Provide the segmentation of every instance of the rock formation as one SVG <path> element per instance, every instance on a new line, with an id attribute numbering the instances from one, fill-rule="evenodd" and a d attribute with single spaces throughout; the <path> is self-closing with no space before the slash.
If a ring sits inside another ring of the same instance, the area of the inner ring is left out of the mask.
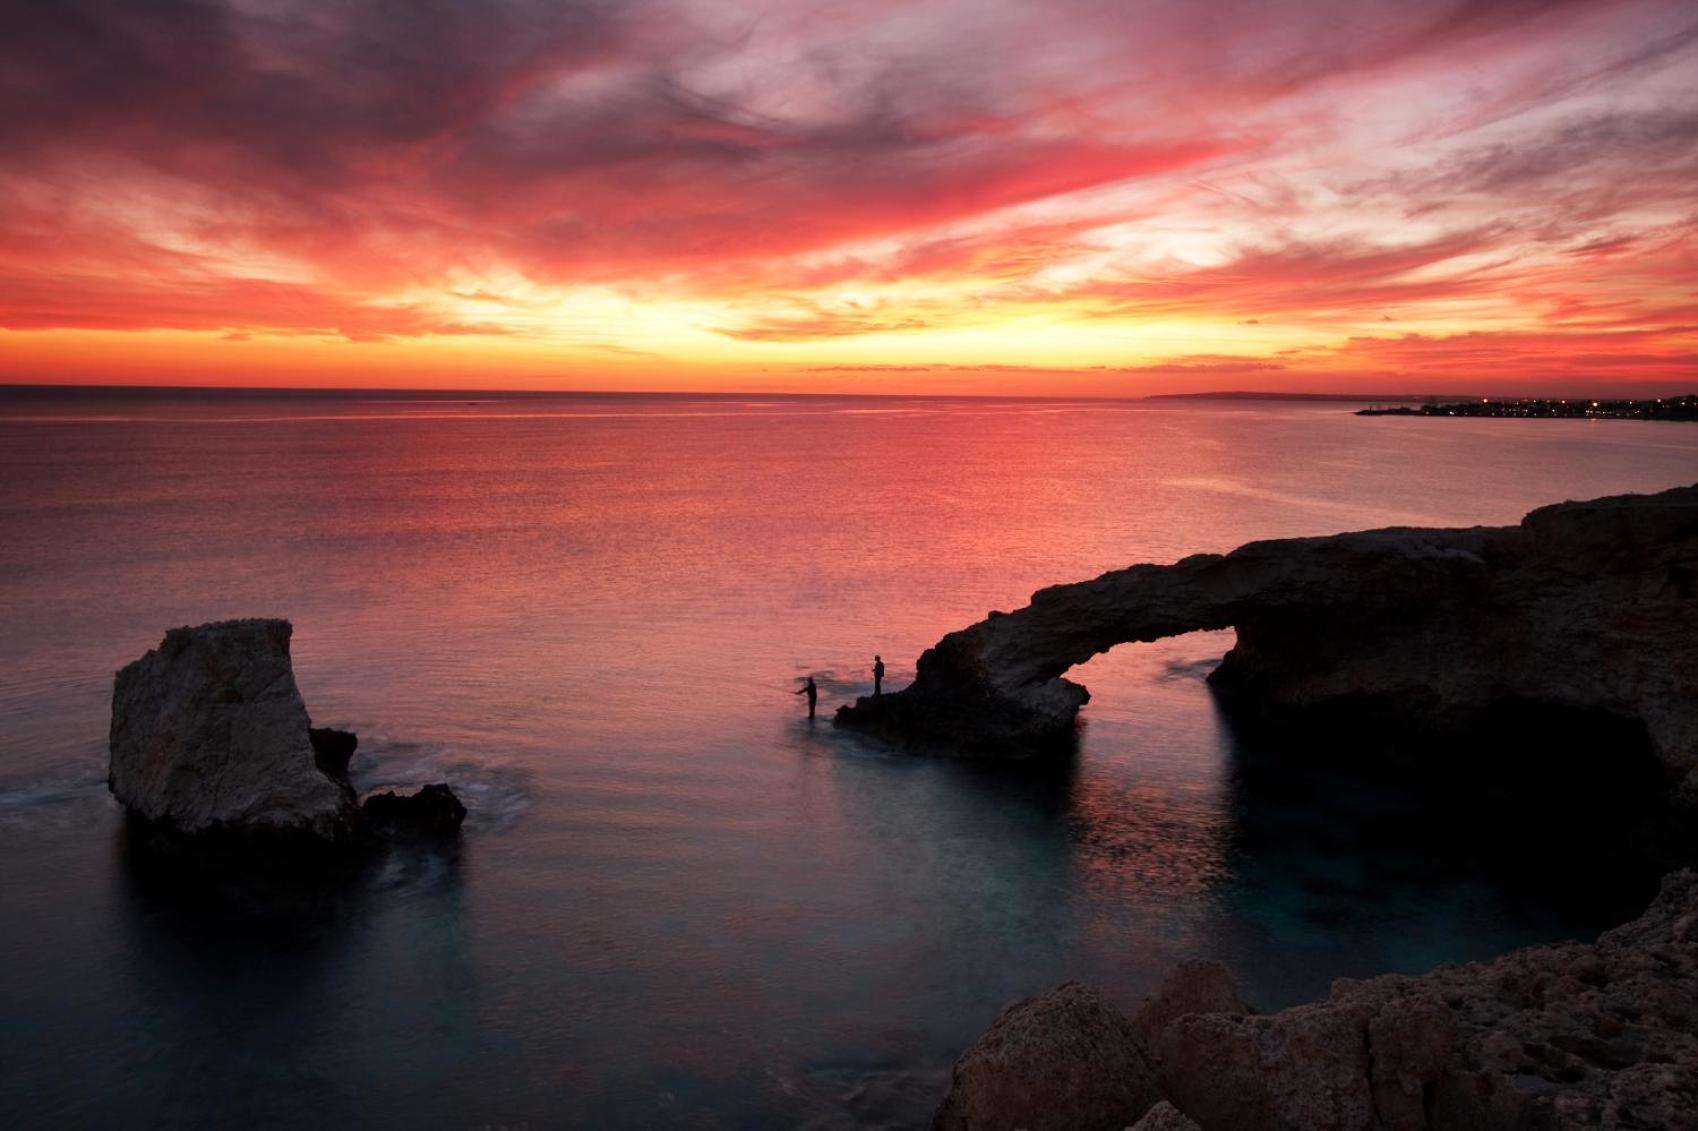
<path id="1" fill-rule="evenodd" d="M 313 750 L 315 764 L 327 775 L 336 780 L 346 779 L 352 757 L 357 750 L 358 744 L 357 734 L 336 729 L 311 727 L 309 731 L 309 739 Z"/>
<path id="2" fill-rule="evenodd" d="M 954 1064 L 952 1089 L 933 1120 L 936 1131 L 986 1131 L 993 1128 L 1021 1128 L 1027 1131 L 1118 1131 L 1160 1099 L 1155 1079 L 1137 1043 L 1131 1023 L 1090 988 L 1070 982 L 1049 993 L 1011 1006 L 998 1017 L 990 1032 Z"/>
<path id="3" fill-rule="evenodd" d="M 912 686 L 839 709 L 836 721 L 920 750 L 1022 757 L 1068 741 L 1088 692 L 1062 673 L 1112 646 L 1207 629 L 1235 628 L 1237 641 L 1211 679 L 1217 690 L 1245 708 L 1271 717 L 1331 712 L 1405 727 L 1424 736 L 1466 734 L 1502 717 L 1571 718 L 1615 726 L 1647 747 L 1675 796 L 1698 801 L 1698 485 L 1647 496 L 1622 496 L 1541 508 L 1513 527 L 1457 529 L 1396 528 L 1249 544 L 1226 555 L 1195 555 L 1171 565 L 1137 565 L 1087 581 L 1040 590 L 1028 606 L 949 634 L 921 656 Z"/>
<path id="4" fill-rule="evenodd" d="M 423 787 L 410 796 L 387 791 L 369 796 L 362 806 L 362 814 L 369 828 L 374 832 L 391 836 L 451 836 L 456 832 L 466 816 L 466 809 L 446 784 L 432 784 Z"/>
<path id="5" fill-rule="evenodd" d="M 1145 1001 L 1133 1020 L 1134 1034 L 1141 1050 L 1152 1064 L 1158 1062 L 1160 1038 L 1168 1023 L 1181 1015 L 1199 1013 L 1244 1013 L 1248 1010 L 1239 997 L 1229 971 L 1219 962 L 1204 960 L 1185 960 L 1176 965 L 1153 994 Z"/>
<path id="6" fill-rule="evenodd" d="M 160 645 L 116 673 L 110 734 L 109 788 L 130 814 L 153 830 L 184 842 L 213 835 L 224 845 L 232 841 L 347 845 L 406 823 L 441 833 L 456 830 L 465 811 L 446 786 L 432 786 L 411 797 L 381 796 L 375 816 L 359 804 L 346 772 L 358 738 L 349 732 L 313 728 L 294 678 L 289 649 L 292 627 L 287 620 L 249 618 L 170 630 Z"/>
<path id="7" fill-rule="evenodd" d="M 1201 1131 L 1199 1125 L 1181 1112 L 1170 1103 L 1164 1100 L 1155 1105 L 1132 1127 L 1132 1131 Z"/>
<path id="8" fill-rule="evenodd" d="M 169 630 L 160 646 L 117 672 L 110 733 L 109 787 L 129 812 L 184 834 L 199 834 L 216 828 L 305 833 L 331 842 L 350 838 L 357 823 L 357 802 L 350 785 L 323 772 L 316 763 L 305 705 L 296 686 L 289 653 L 291 627 L 286 621 L 250 619 Z"/>
<path id="9" fill-rule="evenodd" d="M 1221 975 L 1194 964 L 1152 997 L 1134 1021 L 1117 1023 L 1092 1009 L 1089 1031 L 1147 1036 L 1119 1094 L 1095 1076 L 1101 1056 L 1082 1040 L 1072 1004 L 1086 993 L 1074 983 L 1015 1007 L 957 1065 L 953 1087 L 937 1114 L 937 1127 L 1030 1127 L 1028 1112 L 1049 1111 L 1043 1126 L 1180 1126 L 1176 1115 L 1150 1108 L 1149 1075 L 1175 1109 L 1206 1131 L 1253 1128 L 1271 1131 L 1419 1131 L 1426 1128 L 1698 1128 L 1698 874 L 1687 871 L 1668 875 L 1656 900 L 1638 919 L 1591 942 L 1531 947 L 1489 962 L 1443 967 L 1420 977 L 1393 976 L 1335 982 L 1328 1000 L 1258 1017 L 1240 1009 L 1175 1013 L 1175 1003 L 1187 998 L 1218 1006 Z M 1020 1105 L 1006 1116 L 995 1074 L 961 1069 L 998 1057 L 1007 1020 L 1018 1010 L 1027 1021 L 1020 1026 Z M 1076 1110 L 1073 1092 L 1081 1080 L 1090 1081 L 1086 1097 Z M 989 1113 L 981 1121 L 961 1122 L 966 1111 Z M 1117 1062 L 1124 1060 L 1123 1045 L 1109 1041 Z"/>

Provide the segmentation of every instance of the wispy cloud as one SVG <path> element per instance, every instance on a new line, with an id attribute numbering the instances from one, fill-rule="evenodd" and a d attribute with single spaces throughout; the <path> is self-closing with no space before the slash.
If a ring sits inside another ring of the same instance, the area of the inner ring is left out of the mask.
<path id="1" fill-rule="evenodd" d="M 1346 6 L 1302 0 L 1023 4 L 1008 0 L 938 0 L 930 5 L 790 3 L 744 8 L 691 0 L 279 0 L 64 0 L 0 6 L 0 326 L 15 333 L 162 329 L 220 334 L 231 351 L 275 334 L 368 343 L 437 338 L 581 339 L 609 356 L 674 360 L 698 348 L 729 369 L 758 357 L 825 374 L 817 351 L 842 342 L 912 343 L 916 374 L 1005 351 L 1013 365 L 1111 369 L 1129 378 L 1307 380 L 1307 373 L 1264 360 L 1289 349 L 1379 367 L 1479 364 L 1500 375 L 1669 373 L 1690 357 L 1698 193 L 1698 12 L 1682 0 L 1373 0 Z"/>

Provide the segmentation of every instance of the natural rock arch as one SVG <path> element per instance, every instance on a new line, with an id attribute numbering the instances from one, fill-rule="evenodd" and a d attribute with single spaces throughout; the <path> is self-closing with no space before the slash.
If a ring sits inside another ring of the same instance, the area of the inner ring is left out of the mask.
<path id="1" fill-rule="evenodd" d="M 1698 796 L 1698 485 L 1647 496 L 1621 496 L 1541 508 L 1511 527 L 1456 529 L 1398 528 L 1252 543 L 1224 555 L 1197 555 L 1170 565 L 1137 565 L 1087 581 L 1039 590 L 1027 606 L 951 633 L 923 654 L 909 688 L 840 708 L 836 721 L 917 749 L 999 756 L 1027 756 L 1068 741 L 1088 692 L 1062 673 L 1108 648 L 1206 629 L 1235 628 L 1238 640 L 1210 680 L 1242 701 L 1277 711 L 1299 711 L 1350 702 L 1435 733 L 1465 731 L 1503 703 L 1531 703 L 1640 721 L 1669 783 L 1688 804 Z"/>

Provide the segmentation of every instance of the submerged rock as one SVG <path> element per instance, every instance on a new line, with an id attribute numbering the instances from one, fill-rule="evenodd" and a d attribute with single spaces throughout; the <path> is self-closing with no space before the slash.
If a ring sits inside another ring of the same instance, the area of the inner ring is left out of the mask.
<path id="1" fill-rule="evenodd" d="M 386 794 L 360 807 L 348 778 L 348 764 L 359 742 L 352 732 L 312 727 L 294 678 L 289 648 L 293 627 L 282 619 L 246 619 L 169 630 L 159 647 L 118 671 L 115 681 L 110 736 L 109 787 L 120 803 L 151 832 L 171 839 L 177 849 L 201 840 L 221 848 L 284 844 L 340 848 L 362 844 L 374 832 L 391 834 L 403 827 L 424 834 L 453 834 L 466 813 L 447 785 L 431 785 L 412 798 Z"/>
<path id="2" fill-rule="evenodd" d="M 1019 1128 L 1027 1131 L 1121 1129 L 1135 1122 L 1161 1098 L 1153 1075 L 1138 1046 L 1130 1023 L 1090 988 L 1070 982 L 1046 994 L 1017 1003 L 1004 1011 L 983 1038 L 957 1060 L 952 1073 L 952 1087 L 934 1119 L 934 1131 L 994 1131 Z"/>
<path id="3" fill-rule="evenodd" d="M 1698 798 L 1698 583 L 1698 489 L 1697 485 L 1656 494 L 1560 504 L 1531 512 L 1517 527 L 1450 529 L 1400 528 L 1253 543 L 1225 555 L 1200 554 L 1169 565 L 1139 565 L 1035 593 L 1029 605 L 947 635 L 920 658 L 912 686 L 839 709 L 836 720 L 917 749 L 1022 757 L 1065 743 L 1089 694 L 1062 674 L 1110 647 L 1208 629 L 1234 628 L 1238 638 L 1210 682 L 1249 713 L 1315 716 L 1330 709 L 1365 733 L 1401 731 L 1424 740 L 1500 726 L 1519 734 L 1529 720 L 1547 720 L 1555 737 L 1589 727 L 1606 743 L 1636 744 L 1670 796 Z M 1623 770 L 1587 784 L 1595 789 L 1632 776 Z"/>
<path id="4" fill-rule="evenodd" d="M 1231 1000 L 1201 964 L 1171 979 L 1131 1024 L 1096 1015 L 1093 1028 L 1113 1034 L 1123 1025 L 1160 1049 L 1154 1068 L 1164 1098 L 1205 1131 L 1257 1128 L 1272 1131 L 1418 1131 L 1447 1128 L 1526 1129 L 1698 1127 L 1698 874 L 1686 870 L 1666 876 L 1659 896 L 1641 917 L 1590 942 L 1524 948 L 1488 962 L 1442 967 L 1427 974 L 1337 981 L 1327 1000 L 1261 1016 L 1231 1011 L 1173 1012 L 1173 1005 L 1192 994 L 1209 1007 Z M 1043 1100 L 1051 1106 L 1043 1126 L 1097 1126 L 1104 1085 L 1085 1087 L 1075 1107 L 1070 1078 L 1058 1073 Z M 1066 1010 L 1033 1014 L 1021 1031 L 1021 1048 L 1066 1048 L 1080 1030 Z M 939 1112 L 939 1122 L 960 1103 L 961 1065 L 955 1087 Z M 998 1033 L 996 1027 L 961 1063 L 965 1064 Z M 1142 1088 L 1145 1069 L 1126 1074 Z"/>

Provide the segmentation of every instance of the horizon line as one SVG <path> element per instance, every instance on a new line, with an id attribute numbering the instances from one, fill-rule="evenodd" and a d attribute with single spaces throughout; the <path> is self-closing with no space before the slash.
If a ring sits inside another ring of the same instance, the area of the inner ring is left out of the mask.
<path id="1" fill-rule="evenodd" d="M 1190 399 L 1385 401 L 1461 401 L 1487 399 L 1522 400 L 1586 398 L 1620 400 L 1658 399 L 1652 395 L 1627 396 L 1620 393 L 1535 392 L 1507 394 L 1408 392 L 1359 393 L 1346 391 L 1208 390 L 1130 395 L 1037 394 L 1027 393 L 824 392 L 731 390 L 608 389 L 582 388 L 536 389 L 364 386 L 204 385 L 11 382 L 0 380 L 0 394 L 19 392 L 44 393 L 148 393 L 267 394 L 393 397 L 407 395 L 447 398 L 581 396 L 623 397 L 627 398 L 660 396 L 735 399 L 788 398 L 854 398 L 879 399 L 1119 402 Z"/>

